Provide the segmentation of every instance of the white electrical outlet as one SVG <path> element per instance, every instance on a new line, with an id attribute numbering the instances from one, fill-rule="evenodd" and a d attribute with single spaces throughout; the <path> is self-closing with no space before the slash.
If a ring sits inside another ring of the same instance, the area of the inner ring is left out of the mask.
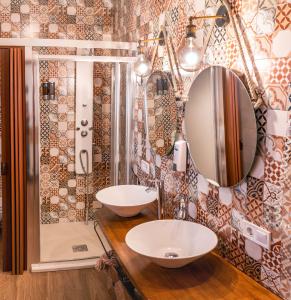
<path id="1" fill-rule="evenodd" d="M 146 173 L 147 174 L 151 173 L 150 172 L 150 168 L 149 163 L 143 160 L 141 160 L 141 167 L 142 171 Z"/>
<path id="2" fill-rule="evenodd" d="M 246 220 L 243 220 L 242 233 L 245 237 L 263 247 L 269 250 L 270 250 L 271 242 L 271 233 L 267 230 L 256 225 Z"/>

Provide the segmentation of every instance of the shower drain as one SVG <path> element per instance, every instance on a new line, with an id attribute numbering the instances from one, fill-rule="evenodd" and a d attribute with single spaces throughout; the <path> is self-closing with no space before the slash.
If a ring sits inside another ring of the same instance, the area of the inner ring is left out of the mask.
<path id="1" fill-rule="evenodd" d="M 177 258 L 179 255 L 177 253 L 173 252 L 167 252 L 163 255 L 167 258 Z"/>
<path id="2" fill-rule="evenodd" d="M 88 251 L 88 248 L 86 244 L 83 244 L 79 245 L 74 245 L 72 246 L 73 252 L 84 252 Z"/>

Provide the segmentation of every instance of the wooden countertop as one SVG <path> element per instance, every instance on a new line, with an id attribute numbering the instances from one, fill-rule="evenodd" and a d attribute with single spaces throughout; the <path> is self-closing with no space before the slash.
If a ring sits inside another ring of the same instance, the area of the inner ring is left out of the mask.
<path id="1" fill-rule="evenodd" d="M 122 218 L 117 216 L 103 206 L 99 213 L 100 224 L 108 241 L 112 248 L 116 253 L 123 268 L 134 285 L 145 299 L 157 300 L 188 300 L 192 299 L 199 300 L 215 300 L 219 299 L 244 300 L 264 300 L 281 299 L 238 270 L 225 260 L 213 253 L 207 255 L 189 265 L 179 269 L 169 269 L 163 268 L 151 263 L 149 259 L 135 253 L 126 246 L 125 239 L 126 233 L 133 227 L 139 224 L 155 219 L 154 213 L 148 209 L 138 216 L 130 218 Z"/>

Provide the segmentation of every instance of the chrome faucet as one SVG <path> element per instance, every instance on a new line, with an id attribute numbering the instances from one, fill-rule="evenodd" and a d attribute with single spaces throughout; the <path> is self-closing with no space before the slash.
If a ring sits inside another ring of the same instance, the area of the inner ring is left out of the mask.
<path id="1" fill-rule="evenodd" d="M 179 207 L 176 211 L 175 218 L 181 220 L 185 220 L 187 215 L 186 206 L 186 202 L 184 198 L 181 198 L 180 200 Z"/>
<path id="2" fill-rule="evenodd" d="M 157 199 L 158 203 L 157 214 L 157 218 L 160 220 L 165 218 L 164 204 L 165 200 L 164 193 L 164 184 L 163 180 L 159 180 L 161 181 L 156 181 L 156 188 L 158 197 Z"/>
<path id="3" fill-rule="evenodd" d="M 154 183 L 155 183 L 155 187 L 149 186 L 151 187 L 147 187 L 145 191 L 147 192 L 156 191 L 157 193 L 157 200 L 158 204 L 157 211 L 157 217 L 160 221 L 160 219 L 164 219 L 164 184 L 163 180 L 159 180 L 155 179 L 157 180 L 152 180 L 149 182 Z"/>
<path id="4" fill-rule="evenodd" d="M 150 186 L 146 188 L 145 191 L 145 192 L 150 193 L 152 191 L 157 191 L 157 188 L 156 187 L 152 187 Z"/>

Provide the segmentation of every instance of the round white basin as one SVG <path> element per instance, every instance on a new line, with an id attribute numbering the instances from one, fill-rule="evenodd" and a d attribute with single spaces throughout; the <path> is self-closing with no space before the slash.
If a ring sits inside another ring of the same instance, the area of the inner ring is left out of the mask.
<path id="1" fill-rule="evenodd" d="M 113 186 L 98 191 L 95 198 L 118 215 L 124 217 L 129 217 L 134 216 L 140 213 L 144 208 L 157 199 L 157 192 L 145 186 L 135 185 L 119 185 Z"/>
<path id="2" fill-rule="evenodd" d="M 163 267 L 170 268 L 177 268 L 182 267 L 192 262 L 211 251 L 216 247 L 218 240 L 216 234 L 208 228 L 200 224 L 181 220 L 157 220 L 138 225 L 130 230 L 127 234 L 125 240 L 127 245 L 135 252 L 151 259 L 151 261 Z"/>

